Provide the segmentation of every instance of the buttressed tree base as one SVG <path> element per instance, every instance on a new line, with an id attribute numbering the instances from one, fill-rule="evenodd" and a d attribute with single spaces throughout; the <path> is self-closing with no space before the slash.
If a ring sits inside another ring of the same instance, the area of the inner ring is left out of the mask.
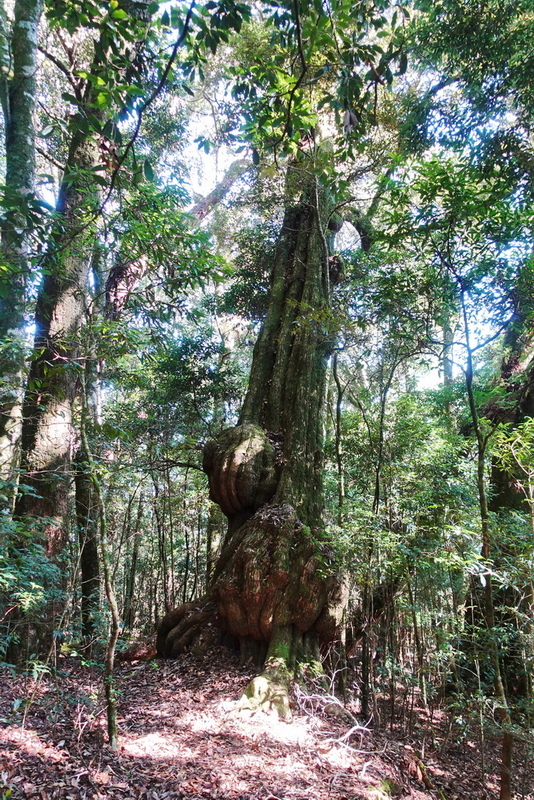
<path id="1" fill-rule="evenodd" d="M 247 689 L 241 702 L 248 706 L 274 708 L 282 717 L 288 717 L 287 683 L 297 666 L 307 661 L 320 663 L 320 648 L 337 637 L 344 608 L 343 590 L 323 522 L 323 415 L 326 384 L 326 363 L 332 347 L 327 323 L 331 294 L 329 208 L 328 193 L 318 184 L 311 155 L 290 167 L 286 183 L 286 211 L 274 257 L 270 298 L 266 317 L 255 347 L 249 385 L 238 426 L 227 430 L 205 446 L 204 468 L 209 477 L 210 495 L 228 518 L 228 530 L 207 597 L 196 604 L 186 604 L 166 615 L 159 627 L 157 648 L 161 655 L 175 657 L 186 650 L 209 623 L 239 642 L 242 659 L 263 664 L 263 672 Z"/>

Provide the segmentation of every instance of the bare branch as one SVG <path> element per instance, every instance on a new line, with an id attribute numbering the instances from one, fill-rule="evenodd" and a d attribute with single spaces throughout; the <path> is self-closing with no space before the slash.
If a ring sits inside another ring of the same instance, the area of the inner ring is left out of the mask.
<path id="1" fill-rule="evenodd" d="M 247 171 L 251 169 L 251 162 L 247 159 L 241 159 L 233 162 L 220 182 L 207 196 L 198 201 L 195 206 L 188 212 L 199 220 L 204 219 L 218 203 L 222 201 L 230 191 L 236 181 L 244 175 Z"/>
<path id="2" fill-rule="evenodd" d="M 51 163 L 62 172 L 65 170 L 65 166 L 66 165 L 62 164 L 47 152 L 40 147 L 36 146 L 35 148 L 37 153 L 38 153 L 44 158 Z"/>

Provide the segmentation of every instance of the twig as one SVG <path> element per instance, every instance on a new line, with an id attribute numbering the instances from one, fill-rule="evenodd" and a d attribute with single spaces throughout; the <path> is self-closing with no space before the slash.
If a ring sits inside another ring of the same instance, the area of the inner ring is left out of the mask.
<path id="1" fill-rule="evenodd" d="M 150 107 L 160 94 L 166 83 L 168 76 L 176 58 L 178 50 L 183 43 L 189 31 L 189 27 L 195 5 L 195 0 L 192 0 L 185 19 L 182 32 L 174 44 L 171 54 L 156 87 L 151 94 L 142 104 L 139 109 L 137 121 L 132 135 L 126 146 L 122 155 L 118 160 L 117 164 L 111 176 L 109 189 L 104 200 L 101 205 L 100 211 L 108 201 L 115 186 L 116 179 L 120 169 L 128 156 L 139 134 L 144 113 Z"/>
<path id="2" fill-rule="evenodd" d="M 61 163 L 48 153 L 40 147 L 36 146 L 35 148 L 36 152 L 42 156 L 52 164 L 58 169 L 63 172 L 65 169 L 65 165 Z"/>
<path id="3" fill-rule="evenodd" d="M 40 52 L 57 67 L 57 69 L 63 73 L 68 79 L 71 85 L 78 90 L 79 88 L 74 81 L 72 74 L 68 67 L 59 59 L 51 53 L 41 46 L 38 45 L 37 48 L 39 52 Z"/>
<path id="4" fill-rule="evenodd" d="M 16 604 L 9 608 L 8 608 L 0 619 L 0 622 L 3 622 L 10 613 L 15 610 L 18 606 L 18 604 Z"/>
<path id="5" fill-rule="evenodd" d="M 358 775 L 359 779 L 362 779 L 365 775 L 367 768 L 374 762 L 371 760 L 369 760 L 364 763 L 363 767 Z"/>
<path id="6" fill-rule="evenodd" d="M 294 689 L 295 696 L 300 709 L 305 713 L 313 716 L 321 711 L 326 712 L 333 711 L 333 707 L 337 710 L 351 722 L 353 726 L 352 730 L 361 727 L 359 722 L 343 704 L 338 698 L 331 694 L 309 694 L 303 691 L 297 683 Z"/>
<path id="7" fill-rule="evenodd" d="M 434 786 L 433 782 L 431 780 L 428 775 L 427 769 L 424 763 L 419 758 L 415 757 L 415 762 L 421 773 L 422 779 L 425 786 L 429 791 L 437 792 L 439 796 L 440 800 L 446 800 L 446 797 L 442 790 Z"/>
<path id="8" fill-rule="evenodd" d="M 278 145 L 282 143 L 289 130 L 291 123 L 291 114 L 293 101 L 296 93 L 301 85 L 308 70 L 304 54 L 301 34 L 300 19 L 298 4 L 298 0 L 295 0 L 294 4 L 295 20 L 295 24 L 297 35 L 297 44 L 299 57 L 302 66 L 302 70 L 293 87 L 289 92 L 286 119 L 283 130 L 279 138 L 274 142 L 273 147 L 276 149 Z"/>

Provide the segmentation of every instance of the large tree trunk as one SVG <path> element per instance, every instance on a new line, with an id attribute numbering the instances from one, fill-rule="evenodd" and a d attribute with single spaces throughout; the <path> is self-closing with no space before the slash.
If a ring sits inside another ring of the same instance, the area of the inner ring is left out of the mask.
<path id="1" fill-rule="evenodd" d="M 16 507 L 16 514 L 47 518 L 46 529 L 47 550 L 50 556 L 59 553 L 64 546 L 73 449 L 72 406 L 79 376 L 76 366 L 79 350 L 79 332 L 85 309 L 88 279 L 96 232 L 96 213 L 98 205 L 98 190 L 93 178 L 100 156 L 96 134 L 75 133 L 71 143 L 66 171 L 61 187 L 57 210 L 58 220 L 44 265 L 45 277 L 38 297 L 35 318 L 35 345 L 23 410 L 22 449 L 22 467 L 25 473 L 24 480 L 35 492 L 19 494 Z"/>
<path id="2" fill-rule="evenodd" d="M 274 704 L 282 714 L 288 710 L 284 693 L 279 687 L 296 664 L 308 658 L 317 659 L 319 645 L 335 638 L 339 623 L 342 594 L 332 562 L 332 554 L 324 528 L 323 457 L 323 417 L 326 383 L 326 364 L 332 345 L 329 314 L 331 287 L 329 264 L 329 207 L 327 194 L 315 177 L 310 159 L 290 167 L 287 183 L 287 208 L 274 259 L 268 312 L 254 350 L 250 381 L 238 426 L 226 430 L 205 448 L 204 468 L 210 479 L 210 496 L 228 517 L 228 531 L 212 580 L 210 598 L 212 605 L 204 608 L 202 614 L 216 608 L 222 629 L 240 642 L 242 657 L 265 657 L 264 673 L 248 690 L 249 699 Z M 159 653 L 176 656 L 190 641 L 186 619 L 178 609 L 162 620 L 158 640 Z"/>
<path id="3" fill-rule="evenodd" d="M 77 87 L 78 111 L 70 120 L 71 139 L 48 247 L 41 265 L 43 277 L 36 304 L 34 349 L 23 406 L 21 444 L 21 471 L 26 490 L 18 494 L 14 512 L 18 518 L 30 517 L 41 521 L 47 555 L 56 560 L 62 552 L 68 536 L 70 492 L 73 475 L 72 461 L 76 442 L 72 419 L 73 404 L 80 385 L 80 330 L 86 313 L 89 274 L 96 242 L 102 177 L 107 168 L 101 147 L 104 113 L 97 101 L 98 89 L 89 81 Z M 105 25 L 95 43 L 89 71 L 91 75 L 105 74 L 109 55 L 116 57 L 117 44 L 112 45 Z M 35 643 L 41 653 L 51 641 L 54 619 L 58 614 L 58 603 L 54 603 L 46 616 L 39 641 Z M 142 39 L 146 26 L 146 1 L 132 3 L 132 28 Z M 126 74 L 137 54 L 137 44 L 125 42 L 123 69 Z M 134 19 L 140 24 L 133 26 Z"/>
<path id="4" fill-rule="evenodd" d="M 19 492 L 15 506 L 15 514 L 19 519 L 28 516 L 41 522 L 43 539 L 48 557 L 58 561 L 66 542 L 74 439 L 72 408 L 79 376 L 76 363 L 79 352 L 79 330 L 84 312 L 88 272 L 95 231 L 94 215 L 98 196 L 92 176 L 99 157 L 96 137 L 76 133 L 71 144 L 68 163 L 59 198 L 56 225 L 44 266 L 45 277 L 37 300 L 35 320 L 35 347 L 24 400 L 21 442 L 21 468 L 26 489 Z M 48 606 L 35 633 L 29 629 L 28 641 L 12 642 L 9 655 L 14 663 L 21 659 L 25 650 L 45 655 L 53 646 L 53 631 L 61 614 L 62 604 L 56 597 Z M 25 615 L 15 612 L 13 621 Z"/>
<path id="5" fill-rule="evenodd" d="M 106 153 L 102 151 L 104 112 L 98 104 L 98 89 L 90 81 L 78 90 L 79 109 L 70 122 L 72 136 L 55 215 L 55 222 L 42 266 L 44 277 L 37 300 L 35 316 L 35 345 L 24 402 L 21 444 L 24 481 L 34 491 L 18 495 L 16 515 L 46 518 L 45 532 L 48 553 L 53 556 L 61 551 L 65 541 L 73 446 L 72 407 L 79 383 L 80 330 L 86 311 L 89 273 L 95 248 L 100 201 L 99 185 L 106 170 Z M 125 80 L 146 31 L 148 0 L 124 4 L 131 15 L 132 30 L 140 39 L 124 43 L 124 62 L 121 66 Z M 117 43 L 111 44 L 107 30 L 104 26 L 94 46 L 90 75 L 106 74 L 107 58 L 117 54 Z"/>

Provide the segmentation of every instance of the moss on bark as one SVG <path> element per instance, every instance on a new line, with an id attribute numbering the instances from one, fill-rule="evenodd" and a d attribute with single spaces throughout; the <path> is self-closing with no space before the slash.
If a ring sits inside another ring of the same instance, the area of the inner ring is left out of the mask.
<path id="1" fill-rule="evenodd" d="M 323 420 L 327 363 L 332 341 L 329 311 L 331 282 L 328 243 L 329 197 L 315 177 L 311 158 L 289 168 L 287 198 L 299 197 L 289 202 L 274 255 L 271 291 L 266 317 L 255 347 L 249 385 L 238 426 L 223 432 L 218 439 L 206 445 L 204 467 L 210 479 L 210 497 L 221 506 L 229 521 L 228 532 L 213 577 L 210 594 L 217 607 L 219 624 L 240 642 L 243 655 L 259 652 L 252 642 L 267 648 L 264 670 L 244 694 L 245 705 L 276 708 L 281 716 L 288 717 L 287 686 L 297 664 L 310 656 L 318 664 L 319 644 L 331 641 L 338 633 L 344 599 L 324 532 L 323 451 Z M 160 630 L 160 652 L 172 650 Z"/>

